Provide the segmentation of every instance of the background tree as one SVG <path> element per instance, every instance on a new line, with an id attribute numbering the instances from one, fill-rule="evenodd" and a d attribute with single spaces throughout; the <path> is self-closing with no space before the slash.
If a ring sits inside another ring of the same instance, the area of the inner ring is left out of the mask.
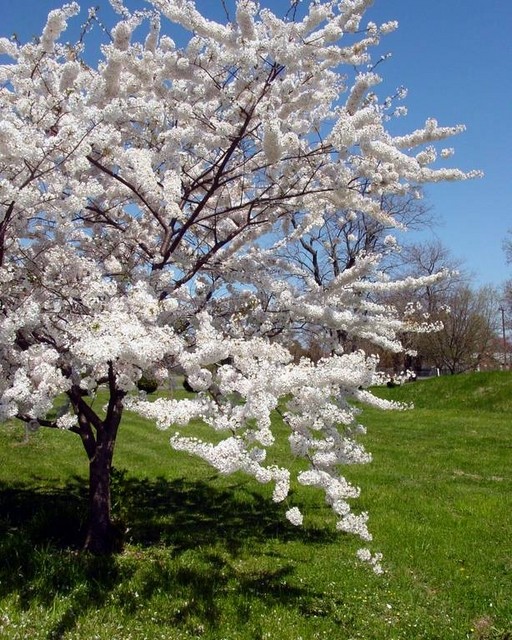
<path id="1" fill-rule="evenodd" d="M 512 231 L 509 231 L 506 238 L 505 239 L 503 244 L 503 248 L 505 252 L 508 263 L 512 262 Z"/>
<path id="2" fill-rule="evenodd" d="M 432 216 L 422 200 L 421 189 L 412 189 L 404 195 L 384 195 L 380 202 L 380 215 L 376 216 L 354 211 L 333 212 L 325 215 L 322 224 L 309 229 L 305 234 L 285 248 L 282 256 L 299 267 L 298 271 L 305 279 L 304 286 L 312 278 L 318 287 L 325 288 L 345 271 L 355 266 L 357 260 L 367 255 L 380 255 L 379 269 L 382 273 L 395 269 L 402 263 L 401 250 L 392 232 L 396 232 L 397 228 L 418 229 L 428 227 L 432 221 Z M 308 346 L 309 353 L 316 354 L 316 359 L 341 346 L 346 350 L 353 350 L 366 346 L 363 341 L 355 341 L 355 336 L 349 337 L 347 332 L 337 331 L 314 330 L 310 325 L 301 325 L 297 330 L 299 341 Z M 293 228 L 299 228 L 305 215 L 298 211 L 292 218 Z M 367 186 L 360 185 L 363 192 Z"/>
<path id="3" fill-rule="evenodd" d="M 437 239 L 431 239 L 426 241 L 409 243 L 400 247 L 400 262 L 396 263 L 394 275 L 403 279 L 440 275 L 437 279 L 430 280 L 423 286 L 417 288 L 412 295 L 401 292 L 384 293 L 388 304 L 392 304 L 403 314 L 408 313 L 423 330 L 416 332 L 406 332 L 400 337 L 405 350 L 399 354 L 382 354 L 381 362 L 384 367 L 395 372 L 408 370 L 417 371 L 435 366 L 430 358 L 429 335 L 442 324 L 440 315 L 446 308 L 448 295 L 460 284 L 467 281 L 468 277 L 461 268 L 462 263 L 451 255 L 450 251 Z"/>
<path id="4" fill-rule="evenodd" d="M 497 292 L 490 288 L 475 290 L 471 287 L 471 277 L 464 271 L 462 262 L 453 257 L 448 249 L 438 240 L 408 245 L 402 248 L 402 277 L 418 277 L 443 272 L 446 276 L 417 289 L 413 297 L 401 302 L 394 300 L 395 305 L 403 309 L 414 299 L 417 311 L 415 316 L 419 319 L 424 313 L 431 323 L 437 323 L 440 328 L 436 331 L 403 336 L 402 343 L 417 353 L 414 358 L 406 358 L 402 366 L 414 369 L 435 368 L 453 373 L 476 369 L 484 363 L 491 367 L 495 360 L 497 328 L 496 324 L 498 303 Z"/>
<path id="5" fill-rule="evenodd" d="M 464 269 L 463 261 L 453 256 L 448 248 L 437 238 L 426 242 L 412 243 L 403 246 L 401 253 L 402 262 L 399 268 L 401 277 L 421 277 L 443 272 L 446 276 L 419 288 L 414 295 L 424 300 L 426 311 L 435 313 L 439 305 L 443 303 L 443 299 L 462 284 L 469 284 L 470 278 Z"/>
<path id="6" fill-rule="evenodd" d="M 445 296 L 445 305 L 440 305 L 434 318 L 442 323 L 442 330 L 418 337 L 418 351 L 426 362 L 430 362 L 440 370 L 446 370 L 452 374 L 478 369 L 483 365 L 496 365 L 495 354 L 499 351 L 498 344 L 497 322 L 498 296 L 494 289 L 484 288 L 475 291 L 464 285 L 460 285 Z"/>
<path id="7" fill-rule="evenodd" d="M 502 299 L 500 303 L 500 307 L 503 311 L 501 331 L 502 333 L 502 345 L 499 351 L 509 353 L 510 349 L 508 347 L 508 334 L 512 326 L 512 279 L 509 279 L 503 284 Z M 505 252 L 507 263 L 512 263 L 512 231 L 509 232 L 504 242 L 503 247 Z M 507 357 L 508 365 L 510 365 L 510 357 Z"/>
<path id="8" fill-rule="evenodd" d="M 315 3 L 285 20 L 247 0 L 237 1 L 234 22 L 223 24 L 204 18 L 191 1 L 151 0 L 152 11 L 131 13 L 117 0 L 113 5 L 122 14 L 97 66 L 86 65 L 79 48 L 58 41 L 78 6 L 74 3 L 51 12 L 40 39 L 25 45 L 1 38 L 0 53 L 13 61 L 1 66 L 0 181 L 0 416 L 77 433 L 90 462 L 90 519 L 85 547 L 97 553 L 111 550 L 116 539 L 110 515 L 110 474 L 117 433 L 126 407 L 154 420 L 160 428 L 182 429 L 171 440 L 173 447 L 204 458 L 223 474 L 243 470 L 262 482 L 274 482 L 274 501 L 288 497 L 292 460 L 303 456 L 309 468 L 298 472 L 298 482 L 321 488 L 338 519 L 338 528 L 370 540 L 365 514 L 353 514 L 348 501 L 359 494 L 340 474 L 340 465 L 367 462 L 370 458 L 356 439 L 359 430 L 351 400 L 385 406 L 366 390 L 373 382 L 377 359 L 339 349 L 317 362 L 305 358 L 294 364 L 286 328 L 305 324 L 399 351 L 397 336 L 408 324 L 371 292 L 408 289 L 431 281 L 391 281 L 379 275 L 379 257 L 372 248 L 325 284 L 308 276 L 307 265 L 281 259 L 287 244 L 305 241 L 337 211 L 354 211 L 356 216 L 383 221 L 382 202 L 406 197 L 413 185 L 474 175 L 437 166 L 433 145 L 463 128 L 439 126 L 433 119 L 409 135 L 393 136 L 385 129 L 390 101 L 379 102 L 374 89 L 380 78 L 369 69 L 370 51 L 395 24 L 360 26 L 370 0 Z M 143 375 L 162 381 L 178 366 L 196 395 L 184 400 L 159 398 L 152 403 L 132 392 Z M 271 412 L 278 408 L 289 431 L 290 466 L 265 464 L 266 451 L 273 443 Z M 190 437 L 186 426 L 197 418 L 212 427 L 215 443 Z M 189 36 L 182 49 L 160 29 L 162 20 Z M 101 386 L 109 396 L 103 411 L 86 400 Z M 144 22 L 148 26 L 145 42 L 132 42 L 134 30 Z M 303 520 L 297 506 L 290 506 L 286 517 L 296 525 Z M 61 394 L 68 400 L 55 418 L 50 411 Z M 366 551 L 360 555 L 379 566 Z"/>
<path id="9" fill-rule="evenodd" d="M 381 216 L 369 216 L 363 212 L 349 211 L 337 211 L 325 216 L 322 225 L 310 229 L 295 243 L 287 247 L 286 257 L 299 265 L 301 271 L 313 277 L 318 286 L 324 286 L 348 269 L 354 266 L 359 257 L 370 254 L 381 254 L 380 268 L 389 270 L 403 263 L 402 252 L 398 250 L 395 234 L 397 227 L 419 230 L 430 226 L 433 217 L 422 199 L 420 190 L 412 189 L 410 194 L 384 196 L 380 203 Z M 298 211 L 291 220 L 295 228 L 300 226 L 303 215 Z"/>

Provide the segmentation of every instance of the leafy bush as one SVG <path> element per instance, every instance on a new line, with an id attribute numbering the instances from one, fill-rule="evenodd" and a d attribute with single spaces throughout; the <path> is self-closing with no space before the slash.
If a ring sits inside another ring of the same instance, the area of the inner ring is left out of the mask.
<path id="1" fill-rule="evenodd" d="M 137 388 L 141 391 L 143 391 L 149 394 L 154 393 L 158 388 L 158 382 L 152 377 L 144 373 L 137 383 Z"/>

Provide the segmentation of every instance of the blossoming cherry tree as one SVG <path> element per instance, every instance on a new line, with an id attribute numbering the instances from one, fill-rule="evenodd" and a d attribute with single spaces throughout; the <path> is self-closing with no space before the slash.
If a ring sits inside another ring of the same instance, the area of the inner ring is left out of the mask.
<path id="1" fill-rule="evenodd" d="M 74 432 L 82 441 L 90 466 L 90 518 L 85 548 L 98 553 L 111 551 L 115 536 L 110 514 L 110 475 L 116 438 L 126 408 L 152 419 L 160 429 L 172 429 L 172 447 L 202 457 L 223 474 L 243 470 L 260 482 L 274 484 L 273 500 L 287 502 L 286 517 L 297 526 L 304 517 L 288 495 L 296 457 L 308 462 L 295 476 L 300 484 L 322 488 L 340 529 L 370 540 L 366 514 L 354 514 L 349 503 L 359 492 L 343 476 L 343 466 L 370 460 L 356 436 L 362 431 L 353 402 L 386 406 L 367 390 L 375 382 L 377 359 L 361 351 L 347 352 L 339 343 L 325 344 L 325 359 L 294 361 L 289 347 L 294 328 L 306 324 L 344 333 L 381 347 L 399 351 L 398 334 L 412 326 L 379 300 L 379 292 L 423 283 L 386 280 L 379 271 L 379 254 L 361 253 L 350 267 L 321 284 L 300 264 L 283 259 L 284 251 L 334 215 L 365 216 L 394 225 L 381 203 L 387 198 L 404 196 L 426 182 L 466 179 L 470 174 L 438 165 L 435 145 L 463 127 L 440 127 L 433 119 L 409 135 L 392 135 L 386 127 L 395 110 L 393 100 L 378 101 L 375 86 L 381 81 L 371 64 L 370 51 L 395 24 L 362 23 L 371 0 L 320 1 L 283 18 L 249 0 L 238 0 L 233 18 L 220 23 L 204 17 L 190 0 L 150 0 L 151 9 L 130 13 L 118 0 L 111 2 L 120 15 L 97 64 L 89 64 L 81 45 L 62 44 L 62 34 L 79 8 L 74 2 L 50 13 L 40 38 L 27 44 L 0 38 L 0 109 L 0 419 L 17 418 L 30 424 Z M 152 402 L 134 391 L 143 373 L 164 382 L 172 371 L 181 371 L 194 393 L 185 399 L 161 397 Z M 289 434 L 289 465 L 266 464 L 266 456 L 275 439 L 272 416 L 277 411 Z M 188 424 L 197 419 L 212 427 L 213 443 L 192 436 Z M 100 386 L 109 396 L 103 411 L 87 400 Z M 359 555 L 380 570 L 378 559 L 365 549 Z M 177 32 L 189 35 L 183 47 L 170 37 Z M 148 35 L 138 43 L 133 32 L 140 26 Z M 67 400 L 55 416 L 56 398 Z"/>

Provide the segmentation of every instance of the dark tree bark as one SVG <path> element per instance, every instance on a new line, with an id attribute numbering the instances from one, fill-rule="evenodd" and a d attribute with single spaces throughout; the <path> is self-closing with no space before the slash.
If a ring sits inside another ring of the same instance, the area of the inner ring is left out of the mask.
<path id="1" fill-rule="evenodd" d="M 97 436 L 94 456 L 89 461 L 89 516 L 88 525 L 84 548 L 95 554 L 107 554 L 116 550 L 120 545 L 120 536 L 111 518 L 111 490 L 110 485 L 113 455 L 117 432 L 117 426 L 105 424 L 102 430 Z"/>
<path id="2" fill-rule="evenodd" d="M 111 519 L 111 477 L 113 456 L 118 431 L 123 411 L 123 399 L 126 393 L 116 387 L 116 378 L 112 363 L 109 363 L 108 387 L 109 391 L 109 401 L 105 418 L 101 419 L 85 400 L 79 388 L 75 386 L 70 390 L 69 395 L 78 418 L 78 426 L 76 430 L 80 436 L 89 460 L 89 509 L 87 530 L 84 549 L 95 554 L 107 554 L 120 550 L 122 539 L 121 533 Z"/>

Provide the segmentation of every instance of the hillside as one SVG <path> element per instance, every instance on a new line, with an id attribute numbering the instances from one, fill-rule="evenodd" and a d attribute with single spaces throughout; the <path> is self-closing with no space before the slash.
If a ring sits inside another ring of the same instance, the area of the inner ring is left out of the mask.
<path id="1" fill-rule="evenodd" d="M 428 379 L 405 384 L 401 387 L 376 389 L 375 393 L 380 397 L 407 403 L 413 403 L 417 409 L 443 410 L 479 411 L 502 413 L 510 413 L 512 409 L 512 371 L 498 371 L 496 372 L 476 372 Z"/>

